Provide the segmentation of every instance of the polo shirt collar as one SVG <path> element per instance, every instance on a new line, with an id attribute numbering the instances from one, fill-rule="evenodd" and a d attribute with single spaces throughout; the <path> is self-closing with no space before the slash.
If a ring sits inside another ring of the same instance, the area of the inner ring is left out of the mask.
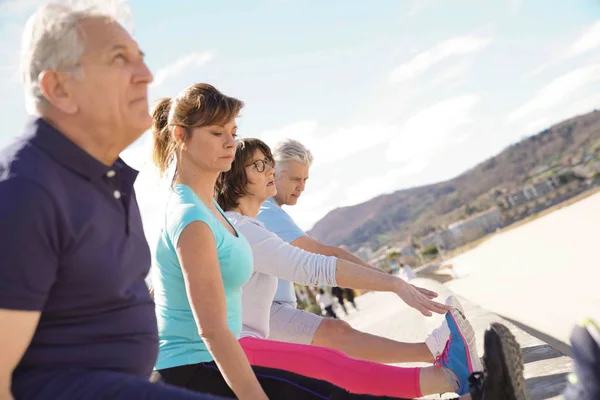
<path id="1" fill-rule="evenodd" d="M 59 163 L 91 181 L 101 180 L 111 170 L 117 169 L 125 175 L 125 179 L 129 181 L 133 184 L 139 172 L 128 166 L 120 157 L 112 166 L 108 166 L 96 159 L 79 147 L 54 127 L 41 118 L 37 118 L 28 124 L 26 131 L 27 136 L 31 135 L 32 139 L 32 143 L 40 148 Z"/>
<path id="2" fill-rule="evenodd" d="M 274 197 L 272 197 L 267 200 L 272 203 L 275 206 L 279 208 L 281 208 L 276 201 Z"/>

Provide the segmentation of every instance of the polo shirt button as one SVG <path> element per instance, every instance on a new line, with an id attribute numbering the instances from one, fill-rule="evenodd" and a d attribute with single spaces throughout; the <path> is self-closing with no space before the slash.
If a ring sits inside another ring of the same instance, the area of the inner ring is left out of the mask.
<path id="1" fill-rule="evenodd" d="M 116 172 L 113 170 L 109 170 L 106 174 L 106 175 L 108 178 L 112 178 L 116 176 Z"/>
<path id="2" fill-rule="evenodd" d="M 119 190 L 115 190 L 113 193 L 113 194 L 115 198 L 116 199 L 120 199 L 121 195 L 120 191 Z"/>

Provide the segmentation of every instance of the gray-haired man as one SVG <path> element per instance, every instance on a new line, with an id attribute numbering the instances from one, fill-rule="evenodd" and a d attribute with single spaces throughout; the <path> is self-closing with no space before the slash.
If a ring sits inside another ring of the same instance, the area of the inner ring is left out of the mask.
<path id="1" fill-rule="evenodd" d="M 40 8 L 27 22 L 23 43 L 22 64 L 26 95 L 37 116 L 26 127 L 25 134 L 0 152 L 0 303 L 0 399 L 169 399 L 208 399 L 213 397 L 148 382 L 158 353 L 158 336 L 154 306 L 144 281 L 150 267 L 150 256 L 133 187 L 137 173 L 119 158 L 119 154 L 151 125 L 147 99 L 147 88 L 152 76 L 136 43 L 118 21 L 118 16 L 99 7 L 74 8 L 63 4 L 50 3 Z"/>

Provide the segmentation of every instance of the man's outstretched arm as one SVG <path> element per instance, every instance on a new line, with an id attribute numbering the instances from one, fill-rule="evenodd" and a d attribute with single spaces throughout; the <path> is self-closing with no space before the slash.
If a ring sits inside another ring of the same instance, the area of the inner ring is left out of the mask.
<path id="1" fill-rule="evenodd" d="M 326 245 L 309 236 L 302 236 L 290 243 L 291 244 L 304 250 L 309 252 L 329 256 L 333 256 L 362 266 L 368 268 L 373 269 L 382 273 L 386 273 L 384 271 L 372 266 L 365 261 L 351 253 L 339 247 Z"/>

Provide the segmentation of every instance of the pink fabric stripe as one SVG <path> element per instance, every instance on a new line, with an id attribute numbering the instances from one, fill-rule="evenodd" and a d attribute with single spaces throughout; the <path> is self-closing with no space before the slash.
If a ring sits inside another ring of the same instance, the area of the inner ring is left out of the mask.
<path id="1" fill-rule="evenodd" d="M 422 396 L 419 383 L 420 373 L 420 368 L 403 368 L 367 361 L 352 358 L 339 351 L 319 346 L 297 344 L 247 337 L 243 337 L 239 341 L 249 361 L 253 365 L 284 370 L 313 378 L 327 381 L 345 389 L 352 393 L 383 396 L 417 398 Z"/>

